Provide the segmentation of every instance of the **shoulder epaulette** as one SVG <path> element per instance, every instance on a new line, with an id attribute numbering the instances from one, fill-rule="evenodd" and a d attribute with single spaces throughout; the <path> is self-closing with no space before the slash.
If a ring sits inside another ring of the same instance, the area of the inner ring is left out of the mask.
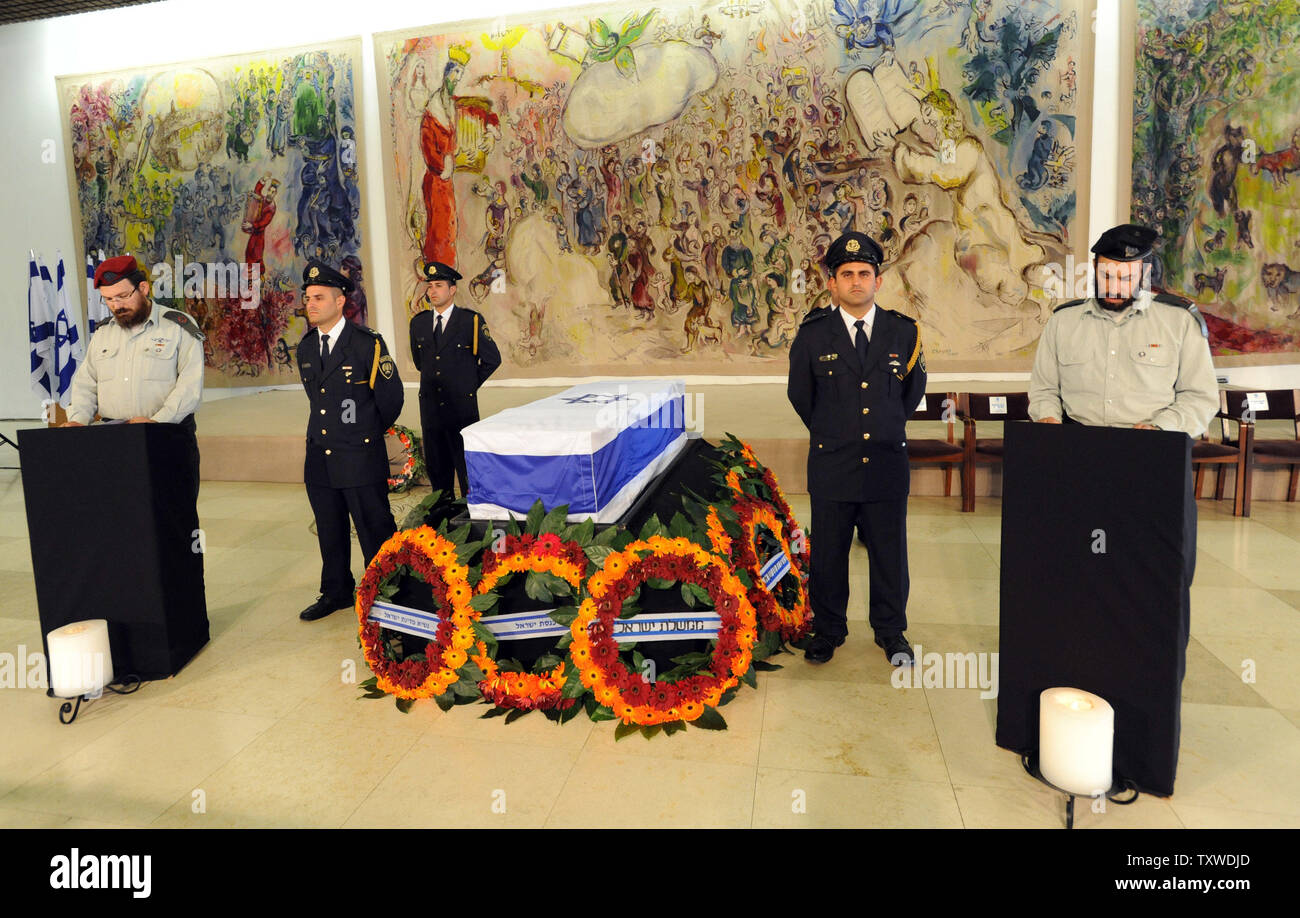
<path id="1" fill-rule="evenodd" d="M 917 320 L 913 317 L 901 312 L 897 310 L 882 310 L 886 312 L 890 312 L 893 316 L 907 320 L 913 324 L 917 324 Z"/>
<path id="2" fill-rule="evenodd" d="M 1192 300 L 1169 293 L 1158 293 L 1153 296 L 1154 301 L 1181 308 L 1187 310 L 1198 323 L 1203 337 L 1208 339 L 1208 326 L 1197 306 Z"/>
<path id="3" fill-rule="evenodd" d="M 1074 300 L 1068 301 L 1056 307 L 1053 311 L 1054 312 L 1075 306 L 1081 305 L 1085 303 L 1087 299 L 1076 299 Z"/>
<path id="4" fill-rule="evenodd" d="M 163 317 L 172 321 L 179 325 L 182 329 L 201 342 L 205 340 L 205 336 L 192 318 L 185 313 L 178 310 L 170 309 L 163 310 Z"/>
<path id="5" fill-rule="evenodd" d="M 809 312 L 801 321 L 801 325 L 807 324 L 812 321 L 825 317 L 833 311 L 834 307 L 827 306 L 815 309 Z"/>
<path id="6" fill-rule="evenodd" d="M 355 322 L 348 322 L 354 329 L 363 333 L 373 338 L 377 339 L 381 337 L 380 333 L 368 327 Z"/>

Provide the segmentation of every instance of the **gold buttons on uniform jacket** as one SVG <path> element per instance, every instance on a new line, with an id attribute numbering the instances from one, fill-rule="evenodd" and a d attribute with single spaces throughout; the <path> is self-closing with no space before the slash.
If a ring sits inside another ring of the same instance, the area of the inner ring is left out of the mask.
<path id="1" fill-rule="evenodd" d="M 320 414 L 324 415 L 326 413 L 325 410 L 326 409 L 320 409 Z"/>
<path id="2" fill-rule="evenodd" d="M 869 408 L 863 408 L 861 412 L 865 415 L 869 413 Z"/>
<path id="3" fill-rule="evenodd" d="M 370 438 L 365 438 L 363 442 L 368 444 L 370 442 Z"/>
<path id="4" fill-rule="evenodd" d="M 865 390 L 866 389 L 868 388 L 868 383 L 864 381 L 864 382 L 861 383 L 861 388 Z"/>
<path id="5" fill-rule="evenodd" d="M 323 388 L 320 389 L 321 394 L 324 394 L 326 390 Z"/>
<path id="6" fill-rule="evenodd" d="M 864 433 L 863 435 L 863 439 L 865 440 L 869 440 L 870 438 L 870 434 L 868 433 Z"/>
<path id="7" fill-rule="evenodd" d="M 862 460 L 864 464 L 869 462 L 869 458 L 865 457 Z"/>
<path id="8" fill-rule="evenodd" d="M 331 451 L 332 450 L 329 449 L 325 450 L 325 455 L 331 455 Z"/>
<path id="9" fill-rule="evenodd" d="M 322 435 L 326 435 L 326 430 L 322 428 L 321 433 Z"/>

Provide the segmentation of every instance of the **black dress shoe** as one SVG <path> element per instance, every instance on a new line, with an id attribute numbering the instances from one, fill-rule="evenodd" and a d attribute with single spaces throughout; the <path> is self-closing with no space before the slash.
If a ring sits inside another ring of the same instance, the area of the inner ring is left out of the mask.
<path id="1" fill-rule="evenodd" d="M 826 637 L 818 635 L 814 637 L 805 652 L 805 658 L 812 663 L 825 663 L 832 659 L 835 648 L 839 646 L 842 641 L 838 642 Z"/>
<path id="2" fill-rule="evenodd" d="M 902 633 L 891 635 L 876 635 L 875 643 L 884 649 L 886 658 L 895 666 L 911 666 L 914 662 L 914 655 L 912 649 Z"/>
<path id="3" fill-rule="evenodd" d="M 336 611 L 352 607 L 353 601 L 351 597 L 333 598 L 320 596 L 316 602 L 300 612 L 300 619 L 306 621 L 314 621 L 323 618 Z"/>

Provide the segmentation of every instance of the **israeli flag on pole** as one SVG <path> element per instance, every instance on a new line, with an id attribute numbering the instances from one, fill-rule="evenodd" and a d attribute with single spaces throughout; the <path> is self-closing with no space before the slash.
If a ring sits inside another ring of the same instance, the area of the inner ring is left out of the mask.
<path id="1" fill-rule="evenodd" d="M 94 277 L 96 265 L 104 260 L 104 253 L 100 250 L 98 259 L 88 253 L 86 260 L 87 315 L 89 334 L 93 335 L 97 328 L 108 321 L 111 317 L 102 297 L 94 285 Z"/>
<path id="2" fill-rule="evenodd" d="M 54 350 L 55 320 L 47 292 L 48 270 L 38 264 L 34 250 L 29 257 L 29 289 L 28 293 L 31 388 L 42 400 L 43 407 L 49 404 L 55 393 Z"/>
<path id="3" fill-rule="evenodd" d="M 78 366 L 84 357 L 84 344 L 80 338 L 78 316 L 72 311 L 65 276 L 64 263 L 61 252 L 56 252 L 57 261 L 56 274 L 57 279 L 54 363 L 57 401 L 65 409 L 70 408 L 72 380 Z"/>

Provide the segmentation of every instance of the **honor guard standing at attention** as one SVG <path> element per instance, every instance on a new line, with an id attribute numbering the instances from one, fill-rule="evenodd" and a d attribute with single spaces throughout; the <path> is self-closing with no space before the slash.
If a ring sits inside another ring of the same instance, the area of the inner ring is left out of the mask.
<path id="1" fill-rule="evenodd" d="M 195 433 L 194 413 L 201 401 L 204 363 L 203 334 L 189 314 L 153 303 L 147 274 L 132 255 L 124 255 L 104 260 L 94 274 L 94 284 L 115 321 L 101 324 L 89 341 L 85 359 L 74 375 L 66 427 L 85 426 L 98 414 L 101 421 L 139 423 L 150 422 L 178 424 L 188 434 L 190 463 L 187 472 L 196 499 L 199 488 L 199 455 Z"/>
<path id="2" fill-rule="evenodd" d="M 410 321 L 410 347 L 413 361 L 420 374 L 420 417 L 427 469 L 431 487 L 451 497 L 453 490 L 453 471 L 463 496 L 469 491 L 461 430 L 480 419 L 476 391 L 502 363 L 500 353 L 480 313 L 452 304 L 460 274 L 441 262 L 428 262 L 421 273 L 428 284 L 422 302 L 423 308 Z"/>
<path id="3" fill-rule="evenodd" d="M 814 616 L 814 637 L 804 655 L 814 663 L 826 663 L 846 638 L 849 589 L 849 555 L 855 527 L 866 535 L 870 574 L 869 619 L 877 643 L 894 666 L 911 664 L 914 655 L 904 636 L 909 585 L 906 537 L 906 513 L 910 482 L 905 426 L 925 391 L 926 373 L 919 328 L 913 319 L 875 304 L 884 254 L 878 244 L 864 233 L 846 232 L 832 243 L 825 257 L 829 291 L 837 305 L 814 310 L 805 317 L 791 347 L 788 398 L 810 433 L 807 473 L 811 505 L 811 555 L 810 598 Z"/>
<path id="4" fill-rule="evenodd" d="M 353 604 L 354 580 L 351 569 L 349 514 L 357 530 L 364 563 L 368 565 L 384 541 L 397 530 L 388 499 L 389 464 L 385 442 L 386 431 L 398 419 L 404 398 L 402 382 L 380 334 L 343 318 L 346 295 L 354 289 L 351 279 L 315 259 L 307 264 L 303 277 L 305 313 L 312 326 L 297 348 L 298 368 L 310 403 L 304 481 L 315 519 L 322 560 L 321 597 L 299 615 L 303 620 L 315 620 Z"/>

